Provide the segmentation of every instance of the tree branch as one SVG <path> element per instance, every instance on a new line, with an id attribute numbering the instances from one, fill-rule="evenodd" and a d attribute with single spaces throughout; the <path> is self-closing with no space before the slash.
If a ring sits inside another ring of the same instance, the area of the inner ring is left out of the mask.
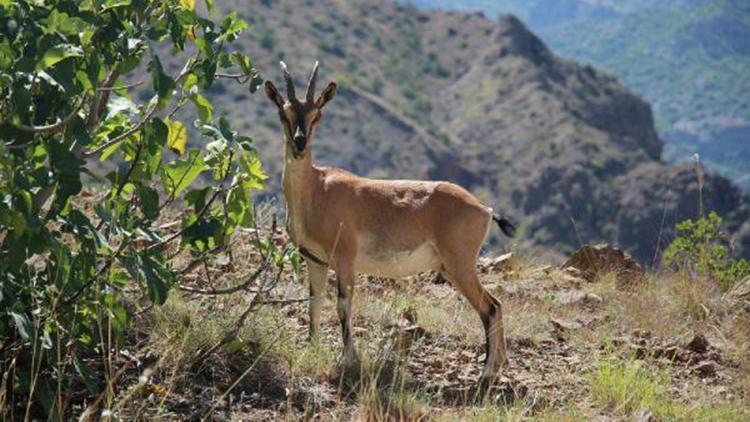
<path id="1" fill-rule="evenodd" d="M 117 91 L 123 89 L 130 89 L 141 85 L 145 82 L 142 79 L 141 81 L 135 82 L 133 83 L 115 87 L 116 86 L 104 87 L 104 86 L 96 88 L 97 91 Z"/>
<path id="2" fill-rule="evenodd" d="M 80 98 L 79 102 L 67 116 L 61 120 L 53 124 L 41 126 L 30 126 L 22 124 L 14 125 L 14 127 L 22 131 L 40 134 L 44 134 L 55 133 L 64 129 L 69 122 L 78 114 L 78 112 L 82 107 L 85 102 L 87 96 L 84 93 Z M 29 144 L 25 144 L 21 145 L 10 145 L 11 149 L 15 149 L 27 146 Z"/>
<path id="3" fill-rule="evenodd" d="M 142 120 L 130 129 L 101 145 L 91 150 L 84 151 L 81 153 L 83 158 L 87 158 L 93 156 L 114 145 L 124 140 L 141 130 L 145 125 L 152 118 L 158 107 L 154 104 Z"/>
<path id="4" fill-rule="evenodd" d="M 107 104 L 111 90 L 111 88 L 119 77 L 120 74 L 114 69 L 112 69 L 102 82 L 101 87 L 96 89 L 98 93 L 94 99 L 90 112 L 87 126 L 90 130 L 100 121 L 99 116 Z"/>
<path id="5" fill-rule="evenodd" d="M 239 74 L 217 73 L 215 75 L 215 79 L 225 78 L 226 79 L 234 79 L 238 84 L 242 84 L 246 82 L 254 76 L 254 73 Z"/>
<path id="6" fill-rule="evenodd" d="M 234 293 L 242 290 L 246 290 L 252 284 L 270 267 L 270 263 L 268 261 L 264 261 L 249 277 L 246 281 L 238 285 L 227 288 L 217 289 L 214 288 L 210 289 L 201 289 L 186 285 L 180 284 L 178 286 L 180 290 L 190 293 L 206 295 L 221 295 Z"/>

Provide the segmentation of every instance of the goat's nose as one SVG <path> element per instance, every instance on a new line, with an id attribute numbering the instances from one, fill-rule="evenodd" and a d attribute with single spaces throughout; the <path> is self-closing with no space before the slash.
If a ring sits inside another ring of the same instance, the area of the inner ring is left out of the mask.
<path id="1" fill-rule="evenodd" d="M 300 150 L 303 149 L 306 143 L 306 139 L 304 134 L 301 129 L 301 128 L 298 127 L 293 138 L 293 140 L 295 144 Z"/>

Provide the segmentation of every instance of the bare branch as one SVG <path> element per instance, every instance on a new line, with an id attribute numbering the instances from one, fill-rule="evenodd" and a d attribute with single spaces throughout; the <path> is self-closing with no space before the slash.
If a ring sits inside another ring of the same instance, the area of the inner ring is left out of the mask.
<path id="1" fill-rule="evenodd" d="M 90 112 L 87 127 L 90 129 L 96 126 L 100 120 L 99 116 L 103 111 L 108 101 L 110 93 L 110 89 L 119 77 L 119 73 L 114 69 L 112 69 L 102 82 L 101 88 L 97 88 L 97 95 L 94 99 Z"/>
<path id="2" fill-rule="evenodd" d="M 106 87 L 104 86 L 96 88 L 97 91 L 117 91 L 123 89 L 127 90 L 141 85 L 145 82 L 143 80 L 129 84 L 127 84 L 120 86 L 114 86 Z"/>
<path id="3" fill-rule="evenodd" d="M 253 77 L 255 73 L 251 73 L 239 74 L 217 73 L 215 75 L 215 79 L 221 79 L 219 78 L 229 79 L 233 79 L 239 84 L 245 83 Z"/>
<path id="4" fill-rule="evenodd" d="M 211 289 L 201 289 L 186 285 L 180 284 L 178 286 L 180 290 L 190 293 L 206 295 L 221 295 L 234 293 L 243 290 L 248 290 L 248 287 L 257 281 L 260 276 L 270 267 L 270 263 L 267 261 L 261 264 L 248 278 L 245 282 L 231 287 L 218 289 L 213 288 Z"/>
<path id="5" fill-rule="evenodd" d="M 256 302 L 258 305 L 265 304 L 284 305 L 289 304 L 307 302 L 312 298 L 308 297 L 307 298 L 291 299 L 271 299 L 258 301 Z"/>

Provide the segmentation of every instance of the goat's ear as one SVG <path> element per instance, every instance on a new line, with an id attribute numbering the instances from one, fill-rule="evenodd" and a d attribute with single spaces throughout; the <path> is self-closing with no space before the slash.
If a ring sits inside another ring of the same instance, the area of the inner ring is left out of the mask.
<path id="1" fill-rule="evenodd" d="M 327 86 L 322 92 L 316 101 L 316 107 L 321 108 L 326 104 L 334 98 L 336 91 L 337 84 L 331 81 Z"/>
<path id="2" fill-rule="evenodd" d="M 264 83 L 266 94 L 271 101 L 281 110 L 283 108 L 284 102 L 283 98 L 282 98 L 274 84 L 269 80 Z"/>

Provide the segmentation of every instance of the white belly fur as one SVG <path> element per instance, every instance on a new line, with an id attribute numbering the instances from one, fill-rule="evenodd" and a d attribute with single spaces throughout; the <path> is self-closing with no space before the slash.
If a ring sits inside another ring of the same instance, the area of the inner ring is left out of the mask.
<path id="1" fill-rule="evenodd" d="M 386 252 L 369 250 L 365 247 L 360 249 L 356 261 L 356 272 L 364 274 L 384 277 L 395 278 L 412 275 L 420 272 L 438 270 L 440 265 L 440 262 L 433 246 L 429 243 L 425 243 L 412 250 L 408 251 Z"/>

